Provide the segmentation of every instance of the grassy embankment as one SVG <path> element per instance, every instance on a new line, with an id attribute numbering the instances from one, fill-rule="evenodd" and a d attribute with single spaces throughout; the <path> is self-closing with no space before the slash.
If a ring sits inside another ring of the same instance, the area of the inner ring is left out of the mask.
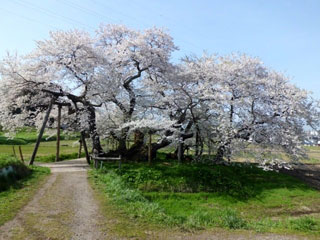
<path id="1" fill-rule="evenodd" d="M 22 207 L 27 204 L 34 194 L 44 181 L 45 178 L 51 171 L 47 168 L 32 166 L 34 167 L 29 167 L 25 166 L 22 162 L 11 156 L 5 155 L 0 155 L 0 226 L 9 220 L 13 218 Z"/>
<path id="2" fill-rule="evenodd" d="M 320 193 L 314 190 L 295 178 L 274 172 L 266 172 L 252 165 L 246 165 L 240 164 L 232 166 L 226 166 L 218 165 L 214 166 L 197 164 L 197 165 L 186 164 L 179 165 L 172 162 L 163 162 L 149 166 L 145 164 L 124 164 L 119 171 L 117 164 L 107 164 L 101 171 L 92 170 L 91 179 L 100 190 L 104 192 L 107 200 L 132 219 L 137 219 L 141 222 L 157 224 L 189 230 L 220 228 L 233 229 L 242 229 L 263 232 L 285 233 L 315 235 L 320 234 Z"/>

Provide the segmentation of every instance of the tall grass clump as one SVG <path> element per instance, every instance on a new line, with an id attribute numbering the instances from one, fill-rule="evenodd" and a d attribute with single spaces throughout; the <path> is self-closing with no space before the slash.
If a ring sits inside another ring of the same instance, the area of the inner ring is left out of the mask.
<path id="1" fill-rule="evenodd" d="M 138 218 L 143 219 L 146 221 L 167 223 L 169 224 L 173 222 L 170 217 L 165 214 L 163 209 L 161 209 L 157 203 L 153 203 L 147 200 L 142 194 L 139 190 L 130 188 L 114 171 L 102 172 L 104 171 L 100 171 L 92 173 L 95 180 L 103 184 L 105 192 L 110 198 L 114 204 L 115 204 L 124 211 L 132 218 Z"/>
<path id="2" fill-rule="evenodd" d="M 320 222 L 315 220 L 314 218 L 309 216 L 305 216 L 297 219 L 290 220 L 289 223 L 290 228 L 295 230 L 302 231 L 320 231 Z"/>
<path id="3" fill-rule="evenodd" d="M 157 203 L 153 202 L 144 196 L 142 192 L 131 184 L 126 182 L 127 176 L 122 176 L 118 174 L 113 170 L 108 170 L 105 169 L 101 170 L 92 170 L 91 174 L 96 182 L 103 185 L 103 188 L 109 199 L 118 207 L 132 218 L 137 218 L 141 221 L 146 221 L 155 223 L 159 223 L 163 225 L 180 227 L 183 229 L 203 229 L 214 226 L 223 227 L 234 229 L 247 228 L 247 223 L 237 213 L 237 212 L 230 209 L 222 209 L 213 213 L 200 208 L 189 216 L 170 215 Z"/>

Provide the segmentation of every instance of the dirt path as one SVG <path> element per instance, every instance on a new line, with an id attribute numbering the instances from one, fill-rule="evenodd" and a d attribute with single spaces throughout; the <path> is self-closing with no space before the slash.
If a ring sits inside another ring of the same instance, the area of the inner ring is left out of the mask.
<path id="1" fill-rule="evenodd" d="M 84 159 L 74 160 L 51 164 L 42 164 L 51 168 L 52 173 L 47 181 L 44 185 L 37 193 L 29 204 L 21 210 L 17 216 L 13 220 L 8 222 L 0 228 L 0 239 L 7 240 L 12 239 L 31 240 L 35 239 L 39 240 L 50 239 L 50 240 L 57 239 L 81 239 L 85 240 L 92 239 L 108 239 L 107 234 L 101 231 L 100 229 L 104 219 L 99 212 L 99 208 L 87 179 L 87 165 Z"/>

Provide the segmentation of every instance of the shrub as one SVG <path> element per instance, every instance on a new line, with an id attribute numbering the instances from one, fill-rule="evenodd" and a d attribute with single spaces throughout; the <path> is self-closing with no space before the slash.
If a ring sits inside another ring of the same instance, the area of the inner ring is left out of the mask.
<path id="1" fill-rule="evenodd" d="M 153 203 L 148 201 L 142 194 L 139 190 L 135 189 L 131 189 L 116 173 L 112 171 L 100 173 L 96 173 L 94 176 L 97 180 L 105 186 L 105 190 L 108 195 L 113 201 L 116 205 L 122 208 L 130 217 L 135 218 L 139 217 L 149 221 L 155 222 L 159 222 L 171 224 L 173 222 L 164 212 L 157 203 Z"/>

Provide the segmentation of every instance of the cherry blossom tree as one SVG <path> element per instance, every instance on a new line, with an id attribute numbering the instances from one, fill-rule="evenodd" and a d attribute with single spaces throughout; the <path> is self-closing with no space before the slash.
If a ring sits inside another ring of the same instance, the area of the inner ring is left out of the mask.
<path id="1" fill-rule="evenodd" d="M 306 126 L 319 128 L 319 107 L 318 102 L 312 100 L 309 96 L 308 92 L 304 91 L 289 83 L 289 79 L 282 74 L 269 69 L 257 58 L 253 58 L 245 55 L 231 55 L 229 56 L 203 58 L 199 61 L 205 61 L 211 67 L 207 68 L 205 72 L 198 72 L 197 75 L 203 79 L 201 99 L 205 100 L 208 104 L 209 108 L 207 113 L 212 115 L 207 118 L 204 129 L 210 129 L 211 140 L 217 148 L 216 158 L 221 159 L 224 157 L 231 158 L 236 152 L 245 148 L 248 143 L 265 148 L 279 148 L 295 159 L 304 156 L 304 150 L 301 146 L 304 139 L 304 134 Z"/>
<path id="2" fill-rule="evenodd" d="M 59 31 L 51 33 L 50 39 L 37 42 L 37 48 L 32 52 L 24 57 L 8 56 L 2 63 L 1 73 L 2 75 L 2 97 L 8 99 L 8 105 L 2 105 L 2 119 L 7 119 L 11 123 L 5 123 L 6 127 L 13 127 L 25 124 L 27 120 L 31 120 L 37 126 L 41 125 L 36 121 L 38 116 L 41 120 L 44 110 L 49 107 L 52 100 L 55 105 L 64 105 L 69 107 L 69 112 L 74 112 L 78 121 L 79 127 L 82 131 L 86 129 L 89 131 L 93 144 L 93 148 L 96 152 L 101 153 L 102 149 L 99 138 L 96 131 L 95 114 L 95 107 L 100 106 L 88 97 L 88 90 L 94 81 L 95 77 L 95 73 L 99 67 L 94 47 L 94 42 L 88 33 L 75 30 L 66 32 Z M 15 114 L 9 109 L 16 106 L 19 110 L 19 114 Z"/>
<path id="3" fill-rule="evenodd" d="M 88 132 L 92 141 L 94 154 L 104 155 L 99 137 L 111 136 L 119 142 L 119 146 L 115 153 L 133 159 L 145 159 L 148 153 L 145 138 L 146 134 L 157 134 L 159 140 L 151 144 L 151 153 L 154 157 L 158 150 L 171 144 L 177 147 L 175 154 L 180 160 L 188 146 L 194 148 L 196 160 L 200 158 L 205 144 L 212 146 L 217 160 L 230 159 L 239 151 L 250 145 L 259 146 L 263 149 L 279 148 L 295 159 L 305 155 L 301 146 L 307 126 L 319 131 L 319 102 L 311 99 L 309 93 L 291 84 L 286 76 L 267 67 L 259 59 L 244 55 L 233 54 L 228 56 L 204 55 L 200 57 L 186 57 L 176 64 L 171 63 L 171 53 L 177 49 L 170 35 L 164 30 L 156 28 L 139 31 L 119 25 L 101 25 L 94 36 L 86 32 L 77 30 L 52 32 L 49 39 L 37 42 L 37 47 L 29 54 L 24 56 L 8 55 L 0 63 L 0 85 L 0 124 L 8 129 L 29 125 L 40 127 L 50 111 L 54 117 L 59 106 L 63 106 L 62 117 L 69 127 L 83 133 Z M 135 143 L 127 149 L 126 142 L 131 134 L 136 134 Z"/>
<path id="4" fill-rule="evenodd" d="M 195 141 L 194 145 L 196 158 L 201 155 L 204 142 L 213 146 L 216 153 L 215 160 L 229 159 L 250 145 L 265 151 L 272 149 L 277 149 L 285 152 L 293 159 L 298 159 L 306 156 L 302 144 L 305 138 L 304 134 L 307 126 L 319 130 L 319 102 L 311 99 L 309 93 L 289 83 L 289 79 L 282 74 L 268 68 L 259 59 L 243 55 L 233 54 L 229 56 L 204 56 L 200 58 L 192 57 L 185 58 L 167 77 L 157 82 L 148 89 L 152 93 L 153 103 L 148 106 L 152 108 L 161 109 L 161 114 L 171 120 L 176 120 L 173 126 L 178 127 L 180 134 L 168 141 L 167 137 L 173 135 L 173 132 L 168 131 L 160 138 L 159 142 L 165 139 L 167 144 L 177 142 L 183 153 L 185 149 L 183 145 L 191 136 Z"/>
<path id="5" fill-rule="evenodd" d="M 154 28 L 140 32 L 129 29 L 124 26 L 112 25 L 102 25 L 93 38 L 86 32 L 76 30 L 64 32 L 65 31 L 52 32 L 49 39 L 37 42 L 37 48 L 31 53 L 23 57 L 9 56 L 3 60 L 1 69 L 3 97 L 9 100 L 1 106 L 2 119 L 4 124 L 7 128 L 13 128 L 25 124 L 29 120 L 40 127 L 40 122 L 35 121 L 37 116 L 42 119 L 44 111 L 49 108 L 52 98 L 54 104 L 62 104 L 69 107 L 69 111 L 75 114 L 80 131 L 88 130 L 93 143 L 93 149 L 96 154 L 102 154 L 102 150 L 96 124 L 96 110 L 104 106 L 108 112 L 111 108 L 118 112 L 118 120 L 120 124 L 125 124 L 138 115 L 137 108 L 138 97 L 142 91 L 143 85 L 142 81 L 163 74 L 170 65 L 169 61 L 171 52 L 176 49 L 170 36 L 162 30 Z M 119 141 L 119 151 L 126 151 L 125 141 L 127 137 L 129 128 L 125 127 L 120 132 L 112 131 L 108 132 Z M 15 114 L 17 110 L 20 114 Z"/>
<path id="6" fill-rule="evenodd" d="M 100 27 L 97 36 L 97 48 L 100 55 L 101 67 L 97 76 L 97 80 L 92 90 L 92 96 L 96 97 L 97 101 L 103 102 L 106 109 L 103 115 L 109 124 L 105 124 L 104 132 L 107 132 L 120 143 L 117 152 L 125 156 L 127 151 L 126 143 L 130 129 L 128 123 L 134 121 L 138 122 L 145 117 L 144 110 L 145 112 L 144 104 L 150 97 L 150 92 L 146 91 L 146 87 L 161 78 L 164 78 L 169 70 L 173 67 L 170 61 L 171 53 L 178 48 L 173 43 L 172 39 L 165 31 L 155 28 L 142 32 L 131 30 L 124 26 L 106 25 Z M 139 152 L 141 147 L 143 147 L 143 140 L 144 134 L 139 131 L 138 137 L 128 153 L 131 157 L 134 152 Z M 140 128 L 136 128 L 137 134 Z"/>

